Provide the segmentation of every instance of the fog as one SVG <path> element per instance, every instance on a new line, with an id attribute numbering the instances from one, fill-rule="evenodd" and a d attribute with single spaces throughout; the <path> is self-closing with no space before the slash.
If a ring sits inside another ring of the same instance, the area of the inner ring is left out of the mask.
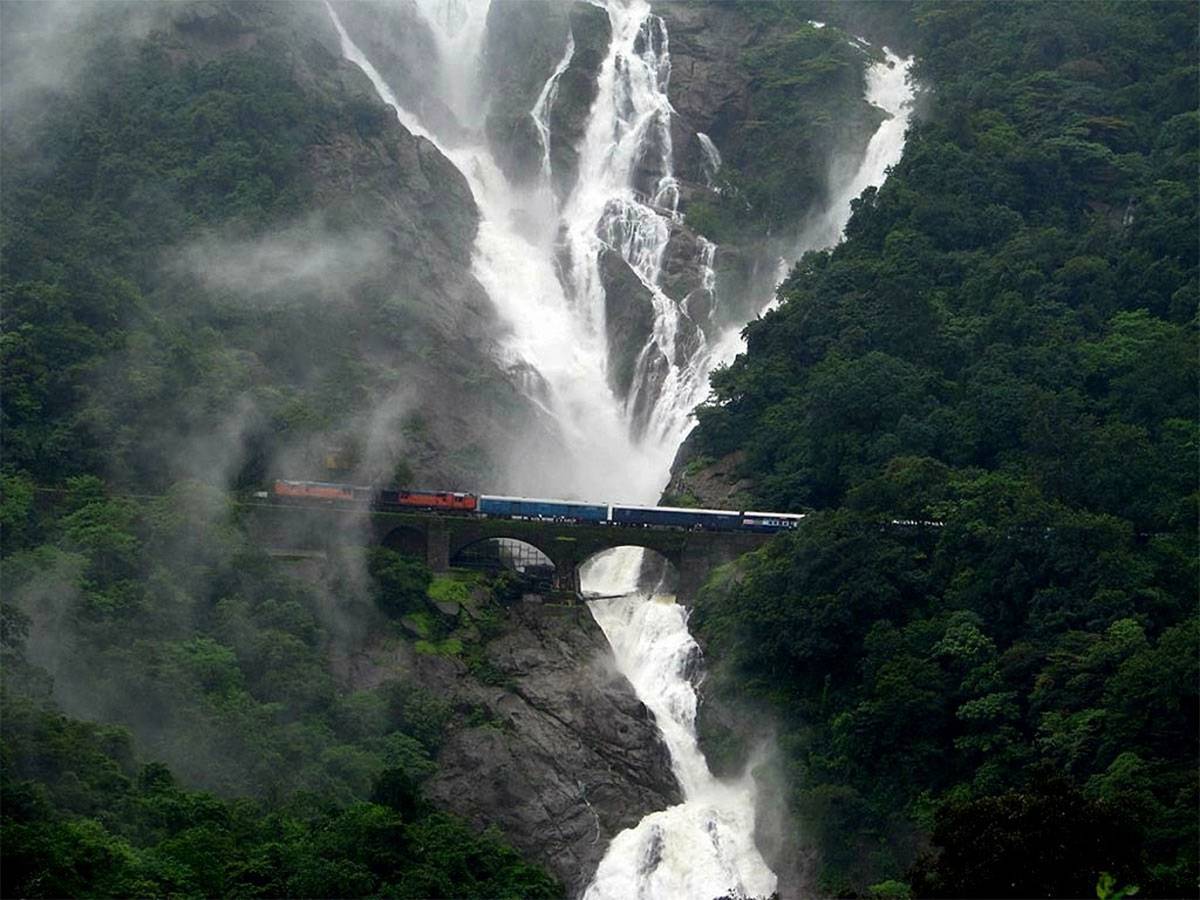
<path id="1" fill-rule="evenodd" d="M 276 306 L 305 302 L 343 303 L 349 300 L 355 290 L 380 278 L 389 262 L 387 244 L 382 234 L 365 229 L 342 233 L 326 228 L 318 216 L 290 227 L 285 225 L 262 236 L 246 241 L 214 234 L 189 244 L 167 258 L 178 274 L 188 274 L 209 290 L 223 292 L 245 301 Z"/>

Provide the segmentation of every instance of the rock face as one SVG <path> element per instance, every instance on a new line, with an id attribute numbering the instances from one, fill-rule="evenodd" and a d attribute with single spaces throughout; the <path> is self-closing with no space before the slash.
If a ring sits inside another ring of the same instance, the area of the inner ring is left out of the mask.
<path id="1" fill-rule="evenodd" d="M 672 68 L 669 96 L 676 114 L 671 121 L 677 172 L 681 178 L 695 186 L 705 186 L 704 155 L 697 133 L 706 133 L 718 147 L 725 146 L 725 139 L 748 115 L 750 108 L 750 79 L 740 61 L 741 55 L 759 41 L 764 33 L 764 25 L 756 24 L 732 3 L 663 2 L 654 4 L 654 11 L 663 17 L 668 28 Z"/>
<path id="2" fill-rule="evenodd" d="M 561 197 L 566 196 L 574 185 L 578 174 L 578 154 L 577 147 L 584 135 L 588 114 L 597 92 L 597 76 L 611 40 L 611 27 L 606 12 L 586 1 L 573 3 L 570 9 L 571 27 L 575 42 L 575 50 L 571 64 L 560 79 L 558 95 L 550 116 L 551 134 L 551 158 L 556 193 Z"/>
<path id="3" fill-rule="evenodd" d="M 721 509 L 745 509 L 747 495 L 753 483 L 739 473 L 746 454 L 740 450 L 716 460 L 703 457 L 697 452 L 693 438 L 689 437 L 681 446 L 672 465 L 670 480 L 664 492 L 662 501 L 666 506 L 683 502 L 703 507 Z"/>
<path id="4" fill-rule="evenodd" d="M 527 440 L 553 447 L 553 423 L 546 422 L 529 398 L 529 373 L 508 370 L 497 361 L 504 328 L 471 267 L 479 216 L 469 185 L 435 145 L 406 131 L 358 67 L 342 59 L 339 38 L 324 4 L 210 3 L 172 6 L 170 21 L 157 38 L 174 64 L 202 63 L 230 54 L 265 54 L 282 61 L 313 107 L 322 109 L 322 126 L 302 152 L 295 193 L 303 199 L 290 220 L 265 223 L 256 235 L 213 236 L 218 242 L 261 241 L 267 247 L 295 244 L 351 261 L 333 261 L 346 276 L 298 281 L 270 302 L 286 306 L 289 326 L 309 337 L 314 328 L 329 332 L 311 339 L 321 352 L 303 361 L 307 370 L 275 373 L 262 350 L 264 379 L 334 379 L 353 387 L 331 418 L 333 434 L 353 434 L 352 462 L 339 477 L 363 482 L 388 478 L 401 458 L 415 478 L 434 485 L 471 489 L 485 483 L 501 491 L 508 457 Z M 428 72 L 419 62 L 437 51 L 432 38 L 410 4 L 386 5 L 386 16 L 376 4 L 335 4 L 348 25 L 367 35 L 402 103 L 429 103 Z M 278 473 L 293 477 L 321 476 L 321 453 L 284 435 L 276 452 Z M 314 325 L 305 329 L 297 321 L 307 307 Z M 429 117 L 450 116 L 449 110 L 424 110 Z"/>
<path id="5" fill-rule="evenodd" d="M 393 3 L 386 0 L 333 0 L 335 8 L 344 26 L 367 56 L 376 65 L 403 106 L 426 117 L 430 112 L 428 107 L 437 93 L 434 78 L 438 51 L 435 38 L 411 1 Z M 432 117 L 439 121 L 450 114 L 447 109 Z M 332 50 L 339 52 L 336 43 Z"/>
<path id="6" fill-rule="evenodd" d="M 349 679 L 357 686 L 378 682 L 382 676 L 402 674 L 453 705 L 457 713 L 438 758 L 439 769 L 425 788 L 427 799 L 480 825 L 498 824 L 513 845 L 554 872 L 575 897 L 583 891 L 614 834 L 637 823 L 646 813 L 680 802 L 680 792 L 652 716 L 636 697 L 630 685 L 613 667 L 608 643 L 585 606 L 551 606 L 529 597 L 508 610 L 503 632 L 484 647 L 484 656 L 493 673 L 489 684 L 473 676 L 462 660 L 415 653 L 404 643 L 383 662 L 364 654 L 350 665 Z"/>
<path id="7" fill-rule="evenodd" d="M 547 112 L 551 169 L 556 192 L 563 197 L 574 183 L 577 172 L 577 144 L 582 137 L 587 115 L 596 93 L 596 77 L 610 38 L 609 23 L 605 11 L 582 0 L 563 3 L 552 0 L 494 0 L 489 7 L 483 64 L 490 106 L 485 129 L 498 164 L 514 182 L 532 181 L 541 174 L 543 146 L 531 114 L 547 82 L 563 58 L 569 42 L 573 48 L 569 64 L 560 76 L 554 99 Z"/>
<path id="8" fill-rule="evenodd" d="M 605 290 L 605 307 L 608 353 L 608 375 L 609 385 L 617 396 L 627 399 L 635 375 L 638 359 L 652 332 L 655 318 L 652 294 L 616 251 L 604 249 L 600 257 L 600 274 Z"/>

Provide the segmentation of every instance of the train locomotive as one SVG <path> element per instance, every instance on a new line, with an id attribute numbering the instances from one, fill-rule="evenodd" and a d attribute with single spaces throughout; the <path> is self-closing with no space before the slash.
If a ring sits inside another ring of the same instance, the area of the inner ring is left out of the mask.
<path id="1" fill-rule="evenodd" d="M 385 489 L 321 482 L 276 480 L 269 492 L 259 492 L 256 496 L 287 504 L 322 505 L 343 508 L 368 508 L 384 511 L 419 510 L 451 515 L 473 515 L 499 518 L 710 531 L 770 533 L 797 528 L 804 514 L 627 505 L 594 504 L 574 501 L 475 494 L 467 492 Z"/>

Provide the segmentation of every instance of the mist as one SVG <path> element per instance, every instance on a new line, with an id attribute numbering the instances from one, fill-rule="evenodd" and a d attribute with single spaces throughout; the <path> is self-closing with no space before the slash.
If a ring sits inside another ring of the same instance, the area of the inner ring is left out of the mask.
<path id="1" fill-rule="evenodd" d="M 193 277 L 208 290 L 225 294 L 232 302 L 241 301 L 277 307 L 293 303 L 345 304 L 351 301 L 355 290 L 380 278 L 389 262 L 387 242 L 382 234 L 364 228 L 346 233 L 332 230 L 323 225 L 319 216 L 295 225 L 283 225 L 253 239 L 242 240 L 212 235 L 190 243 L 168 257 L 168 264 L 179 274 Z"/>

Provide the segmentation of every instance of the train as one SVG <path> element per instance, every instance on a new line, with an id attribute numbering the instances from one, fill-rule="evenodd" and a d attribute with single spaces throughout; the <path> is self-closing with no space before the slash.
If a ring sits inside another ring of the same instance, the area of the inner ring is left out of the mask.
<path id="1" fill-rule="evenodd" d="M 307 481 L 276 480 L 269 491 L 257 492 L 256 497 L 283 503 L 338 506 L 345 508 L 368 508 L 384 511 L 420 510 L 445 514 L 621 526 L 713 531 L 770 533 L 797 528 L 805 515 L 789 513 L 587 503 L 567 500 L 492 495 L 450 491 L 408 490 Z"/>

